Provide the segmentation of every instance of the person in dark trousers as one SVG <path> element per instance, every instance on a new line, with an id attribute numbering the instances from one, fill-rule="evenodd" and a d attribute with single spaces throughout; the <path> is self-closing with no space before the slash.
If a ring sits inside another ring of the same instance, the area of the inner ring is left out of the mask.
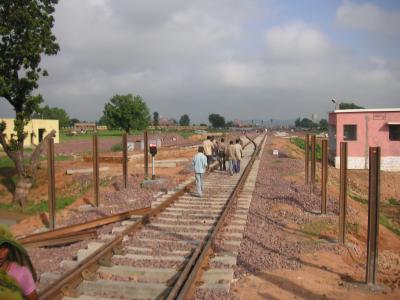
<path id="1" fill-rule="evenodd" d="M 207 136 L 207 139 L 203 142 L 203 146 L 205 157 L 206 155 L 208 167 L 210 166 L 213 161 L 212 159 L 213 149 L 213 144 L 211 138 L 211 136 Z"/>
<path id="2" fill-rule="evenodd" d="M 196 184 L 197 190 L 197 195 L 198 197 L 202 197 L 204 188 L 203 190 L 204 175 L 206 171 L 207 167 L 207 158 L 204 154 L 204 148 L 201 146 L 198 147 L 198 152 L 194 157 L 192 163 L 195 173 Z"/>
<path id="3" fill-rule="evenodd" d="M 226 146 L 224 141 L 224 137 L 223 139 L 222 137 L 218 145 L 218 149 L 217 152 L 220 169 L 222 171 L 226 171 Z"/>
<path id="4" fill-rule="evenodd" d="M 35 283 L 36 279 L 36 273 L 29 256 L 25 249 L 13 236 L 6 226 L 0 224 L 0 299 L 8 299 L 12 300 L 17 299 L 38 300 L 38 296 Z"/>

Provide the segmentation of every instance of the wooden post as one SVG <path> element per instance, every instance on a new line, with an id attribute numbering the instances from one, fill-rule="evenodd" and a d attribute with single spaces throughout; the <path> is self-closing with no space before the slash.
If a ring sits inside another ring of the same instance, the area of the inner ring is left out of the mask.
<path id="1" fill-rule="evenodd" d="M 92 153 L 93 163 L 93 174 L 94 192 L 94 196 L 95 206 L 99 208 L 99 167 L 98 148 L 98 137 L 96 133 L 94 136 L 93 134 L 93 149 Z"/>
<path id="2" fill-rule="evenodd" d="M 309 134 L 306 134 L 305 139 L 305 185 L 308 185 L 309 181 Z"/>
<path id="3" fill-rule="evenodd" d="M 346 224 L 347 202 L 347 142 L 341 142 L 340 145 L 340 187 L 339 210 L 339 239 L 338 237 L 340 243 L 345 244 Z"/>
<path id="4" fill-rule="evenodd" d="M 368 228 L 367 251 L 367 257 L 366 280 L 367 284 L 376 284 L 376 276 L 378 265 L 378 254 L 379 220 L 380 185 L 380 161 L 381 151 L 380 147 L 369 147 L 369 186 L 368 209 Z"/>
<path id="5" fill-rule="evenodd" d="M 48 175 L 48 197 L 49 219 L 49 228 L 52 230 L 56 229 L 55 228 L 55 219 L 56 209 L 55 186 L 55 172 L 54 149 L 54 140 L 55 139 L 51 138 L 48 141 L 48 157 L 47 161 Z"/>
<path id="6" fill-rule="evenodd" d="M 311 192 L 314 192 L 316 177 L 316 137 L 317 136 L 313 135 L 311 137 L 311 184 L 310 188 Z"/>
<path id="7" fill-rule="evenodd" d="M 123 172 L 123 181 L 124 187 L 126 190 L 127 186 L 128 168 L 128 164 L 127 147 L 127 134 L 126 131 L 123 135 Z"/>
<path id="8" fill-rule="evenodd" d="M 326 139 L 322 139 L 322 156 L 321 177 L 321 214 L 326 214 L 327 208 L 327 187 L 328 167 L 328 144 Z"/>
<path id="9" fill-rule="evenodd" d="M 148 130 L 144 131 L 144 150 L 143 148 L 144 154 L 144 175 L 145 179 L 148 179 L 149 176 L 148 171 L 148 137 L 148 133 L 147 131 Z"/>

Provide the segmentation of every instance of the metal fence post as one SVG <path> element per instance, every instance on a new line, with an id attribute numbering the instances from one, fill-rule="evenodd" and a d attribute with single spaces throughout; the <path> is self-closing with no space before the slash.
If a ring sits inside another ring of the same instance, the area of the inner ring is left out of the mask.
<path id="1" fill-rule="evenodd" d="M 341 142 L 340 145 L 340 187 L 339 210 L 339 242 L 343 244 L 345 243 L 346 225 L 347 200 L 347 142 Z"/>
<path id="2" fill-rule="evenodd" d="M 312 192 L 314 192 L 316 177 L 316 137 L 317 136 L 313 135 L 311 137 L 311 184 L 310 188 Z"/>
<path id="3" fill-rule="evenodd" d="M 366 280 L 367 284 L 376 284 L 376 275 L 378 264 L 377 265 L 378 253 L 379 220 L 380 185 L 380 163 L 381 151 L 380 147 L 369 147 L 369 186 L 368 209 L 368 228 L 367 251 L 367 257 Z"/>
<path id="4" fill-rule="evenodd" d="M 143 148 L 144 154 L 144 175 L 145 179 L 148 179 L 149 175 L 148 177 L 148 134 L 147 130 L 145 131 L 144 132 L 144 150 Z"/>
<path id="5" fill-rule="evenodd" d="M 128 163 L 127 148 L 127 134 L 126 131 L 123 135 L 123 181 L 124 187 L 126 190 L 127 186 L 128 166 L 127 161 Z"/>
<path id="6" fill-rule="evenodd" d="M 305 137 L 305 185 L 308 185 L 309 181 L 309 134 L 306 134 Z"/>
<path id="7" fill-rule="evenodd" d="M 94 189 L 94 194 L 95 206 L 99 208 L 99 167 L 98 148 L 98 137 L 96 133 L 94 136 L 93 134 L 93 149 L 92 153 L 93 159 L 93 171 Z"/>
<path id="8" fill-rule="evenodd" d="M 54 140 L 55 139 L 51 138 L 48 141 L 48 157 L 47 161 L 48 175 L 48 197 L 49 219 L 49 226 L 51 230 L 55 230 L 55 217 L 56 209 L 55 186 L 55 172 L 54 149 Z"/>
<path id="9" fill-rule="evenodd" d="M 328 144 L 326 139 L 322 139 L 322 156 L 321 177 L 321 212 L 322 214 L 326 214 L 327 208 L 327 187 L 328 167 Z"/>

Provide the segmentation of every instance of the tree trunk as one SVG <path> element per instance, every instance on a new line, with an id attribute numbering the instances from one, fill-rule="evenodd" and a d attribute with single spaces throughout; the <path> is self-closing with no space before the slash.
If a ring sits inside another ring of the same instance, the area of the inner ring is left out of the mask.
<path id="1" fill-rule="evenodd" d="M 44 146 L 50 138 L 54 138 L 56 131 L 52 130 L 36 147 L 31 155 L 30 160 L 30 164 L 25 164 L 24 161 L 23 143 L 20 145 L 18 150 L 14 151 L 10 147 L 3 134 L 0 130 L 0 145 L 2 145 L 4 150 L 6 153 L 14 163 L 18 174 L 18 178 L 15 191 L 14 193 L 13 202 L 23 207 L 27 204 L 28 196 L 30 190 L 36 177 L 36 172 L 38 168 L 40 161 L 40 155 L 42 151 Z"/>
<path id="2" fill-rule="evenodd" d="M 27 203 L 28 199 L 28 195 L 33 183 L 33 179 L 29 177 L 27 177 L 19 176 L 16 184 L 16 188 L 14 194 L 13 202 L 23 207 L 25 207 Z"/>

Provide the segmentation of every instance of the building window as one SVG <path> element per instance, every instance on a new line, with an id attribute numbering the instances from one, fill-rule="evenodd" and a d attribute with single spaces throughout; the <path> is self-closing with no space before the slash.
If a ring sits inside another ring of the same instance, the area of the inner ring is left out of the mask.
<path id="1" fill-rule="evenodd" d="M 357 125 L 344 125 L 344 140 L 347 141 L 353 141 L 357 140 Z"/>
<path id="2" fill-rule="evenodd" d="M 394 141 L 400 141 L 400 125 L 389 125 L 389 140 Z"/>

